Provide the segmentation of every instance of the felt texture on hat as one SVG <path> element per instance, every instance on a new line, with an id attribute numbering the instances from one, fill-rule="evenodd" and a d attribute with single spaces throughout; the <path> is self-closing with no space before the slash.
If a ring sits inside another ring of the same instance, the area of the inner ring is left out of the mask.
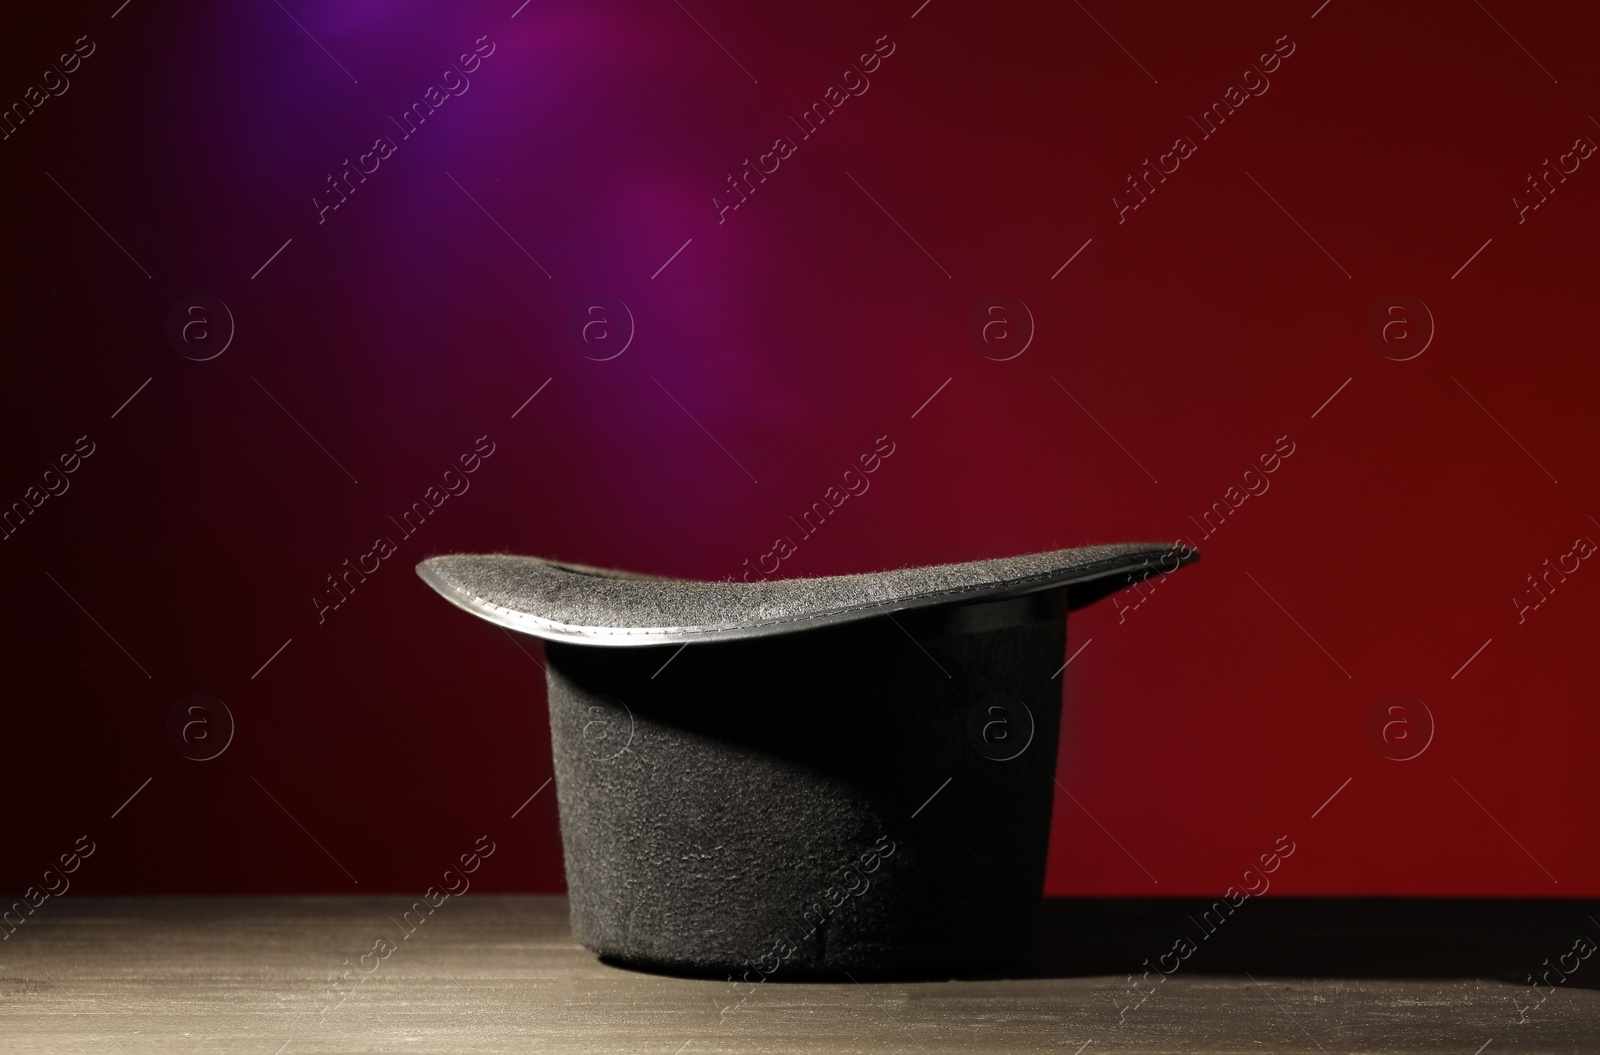
<path id="1" fill-rule="evenodd" d="M 435 556 L 417 565 L 419 576 L 452 603 L 497 625 L 546 639 L 601 646 L 636 646 L 749 639 L 868 619 L 900 611 L 1005 598 L 1076 584 L 1096 583 L 1106 588 L 1082 594 L 1083 602 L 1147 576 L 1171 570 L 1197 557 L 1193 550 L 1162 543 L 1126 543 L 1076 548 L 985 560 L 821 577 L 712 582 L 665 578 L 503 554 Z M 1069 595 L 1069 604 L 1075 607 L 1080 598 Z"/>
<path id="2" fill-rule="evenodd" d="M 604 957 L 642 968 L 733 978 L 743 984 L 717 994 L 733 1006 L 755 981 L 833 977 L 935 977 L 996 970 L 1025 952 L 1031 941 L 1045 873 L 1060 722 L 1066 620 L 1039 604 L 1040 619 L 992 629 L 969 630 L 943 619 L 929 630 L 921 613 L 733 642 L 616 650 L 553 642 L 545 645 L 555 778 L 574 938 Z"/>

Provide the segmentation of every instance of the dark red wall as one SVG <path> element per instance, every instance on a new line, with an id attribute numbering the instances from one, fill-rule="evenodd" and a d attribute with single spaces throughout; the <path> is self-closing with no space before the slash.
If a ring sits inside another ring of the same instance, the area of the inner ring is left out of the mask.
<path id="1" fill-rule="evenodd" d="M 881 435 L 897 453 L 782 570 L 810 576 L 1130 539 L 1189 539 L 1205 558 L 1180 576 L 1075 615 L 1049 890 L 1066 894 L 1220 893 L 1286 836 L 1296 849 L 1269 878 L 1274 893 L 1597 895 L 1594 635 L 1600 624 L 1594 346 L 1600 123 L 1594 11 L 1449 4 L 1012 5 L 563 3 L 155 5 L 136 0 L 54 12 L 5 34 L 3 99 L 43 101 L 0 145 L 7 272 L 0 503 L 39 502 L 0 544 L 5 620 L 3 889 L 33 883 L 84 835 L 95 850 L 70 877 L 75 892 L 415 892 L 487 834 L 499 849 L 475 875 L 475 890 L 558 890 L 563 882 L 552 794 L 526 801 L 551 775 L 538 648 L 446 606 L 410 570 L 433 553 L 505 550 L 683 576 L 734 576 Z M 336 609 L 326 581 L 382 536 L 396 548 Z M 626 304 L 634 330 L 575 336 L 588 304 Z M 446 483 L 457 488 L 410 538 L 390 520 Z M 1022 327 L 1020 300 L 1034 329 L 972 340 L 992 302 Z M 849 98 L 808 137 L 796 119 L 834 85 Z M 748 160 L 772 169 L 736 209 L 728 185 Z M 436 111 L 407 136 L 397 117 L 433 86 Z M 474 447 L 492 450 L 467 477 L 444 473 Z M 334 206 L 346 160 L 371 170 Z"/>

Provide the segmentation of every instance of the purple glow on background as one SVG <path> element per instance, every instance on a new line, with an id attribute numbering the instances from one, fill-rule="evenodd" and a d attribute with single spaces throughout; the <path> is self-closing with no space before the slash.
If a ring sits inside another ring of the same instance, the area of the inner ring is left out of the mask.
<path id="1" fill-rule="evenodd" d="M 1449 47 L 1435 47 L 1437 12 L 1288 13 L 1273 4 L 1096 12 L 1160 78 L 1157 85 L 1075 5 L 752 8 L 724 3 L 525 4 L 261 3 L 164 7 L 137 0 L 119 11 L 51 11 L 1 44 L 12 94 L 80 33 L 97 43 L 71 83 L 0 147 L 8 182 L 8 336 L 0 430 L 9 503 L 83 433 L 98 453 L 0 552 L 16 764 L 0 777 L 20 811 L 1 881 L 15 887 L 83 829 L 103 846 L 85 892 L 419 890 L 455 850 L 486 831 L 503 846 L 480 890 L 560 889 L 555 803 L 548 792 L 510 817 L 551 772 L 538 650 L 443 604 L 411 571 L 432 553 L 505 551 L 713 580 L 740 575 L 880 435 L 898 447 L 870 487 L 782 563 L 782 575 L 832 574 L 1128 539 L 1195 538 L 1205 556 L 1129 616 L 1109 602 L 1073 617 L 1063 739 L 1056 817 L 1048 889 L 1065 894 L 1216 893 L 1284 830 L 1302 847 L 1273 885 L 1280 893 L 1595 894 L 1600 850 L 1577 838 L 1594 800 L 1593 589 L 1580 572 L 1522 625 L 1506 599 L 1595 525 L 1593 242 L 1600 192 L 1580 170 L 1524 223 L 1506 203 L 1539 160 L 1589 130 L 1594 15 L 1527 15 L 1518 36 L 1563 78 L 1557 87 L 1472 9 Z M 1295 52 L 1137 211 L 1120 216 L 1111 200 L 1281 35 Z M 226 700 L 239 726 L 226 755 L 197 764 L 171 750 L 163 724 L 174 701 L 198 691 Z M 1439 327 L 1428 353 L 1406 363 L 1383 358 L 1364 334 L 1372 305 L 1397 292 L 1425 300 Z M 1394 692 L 1429 701 L 1439 732 L 1426 756 L 1398 764 L 1368 743 L 1368 711 Z M 224 300 L 238 327 L 225 355 L 191 363 L 166 341 L 167 313 L 194 292 Z M 1038 331 L 1026 354 L 1001 363 L 978 354 L 965 330 L 975 303 L 996 292 L 1028 303 Z M 1207 539 L 1195 522 L 1280 435 L 1298 446 L 1272 484 Z M 567 335 L 592 296 L 624 301 L 637 327 L 626 354 L 594 362 Z M 391 525 L 483 435 L 495 454 L 410 538 Z M 494 50 L 408 139 L 396 119 L 485 35 Z M 883 37 L 894 50 L 809 138 L 793 122 Z M 312 598 L 385 532 L 398 551 L 321 621 Z M 395 147 L 335 211 L 325 183 L 381 137 Z M 726 182 L 786 135 L 795 150 L 734 210 Z M 1538 858 L 1521 853 L 1457 785 L 1473 792 Z"/>

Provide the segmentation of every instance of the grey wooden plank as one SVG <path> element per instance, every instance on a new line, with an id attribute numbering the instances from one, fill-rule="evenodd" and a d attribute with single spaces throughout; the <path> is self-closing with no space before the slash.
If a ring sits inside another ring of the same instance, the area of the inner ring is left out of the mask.
<path id="1" fill-rule="evenodd" d="M 1364 978 L 1345 963 L 1326 971 L 1286 974 L 1267 948 L 1243 944 L 1208 967 L 1197 953 L 1164 982 L 1152 979 L 1142 1004 L 1127 974 L 1083 973 L 1067 962 L 1045 960 L 1017 978 L 786 984 L 776 979 L 741 992 L 724 981 L 653 975 L 606 965 L 571 941 L 562 898 L 471 896 L 449 899 L 409 935 L 396 922 L 411 901 L 400 898 L 65 899 L 49 902 L 0 946 L 0 1048 L 7 1052 L 192 1052 L 285 1055 L 319 1052 L 756 1052 L 1295 1052 L 1481 1052 L 1600 1052 L 1600 1004 L 1598 956 L 1523 1017 L 1515 1009 L 1536 1001 L 1525 981 L 1450 970 L 1452 933 L 1437 936 L 1445 959 L 1388 972 L 1381 956 Z M 1128 963 L 1169 946 L 1149 941 L 1183 913 L 1130 917 L 1107 911 L 1104 927 L 1085 929 L 1085 946 L 1112 940 L 1133 949 Z M 1521 963 L 1539 949 L 1553 961 L 1566 947 L 1563 930 L 1529 926 L 1504 963 Z M 1263 927 L 1259 930 L 1332 948 L 1326 928 Z M 368 955 L 369 975 L 357 960 L 381 938 L 395 944 L 386 958 Z M 350 962 L 349 981 L 329 985 Z M 1317 961 L 1301 949 L 1295 967 Z M 1261 959 L 1259 972 L 1237 961 Z"/>

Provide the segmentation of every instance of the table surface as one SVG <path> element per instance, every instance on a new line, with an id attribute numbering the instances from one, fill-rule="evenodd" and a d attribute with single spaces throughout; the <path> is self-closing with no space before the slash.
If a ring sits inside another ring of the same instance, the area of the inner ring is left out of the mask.
<path id="1" fill-rule="evenodd" d="M 48 901 L 0 946 L 0 1050 L 7 1052 L 189 1052 L 294 1055 L 310 1052 L 831 1052 L 1324 1052 L 1600 1052 L 1600 962 L 1572 951 L 1600 938 L 1600 913 L 1592 903 L 1255 900 L 1209 938 L 1195 929 L 1202 903 L 1175 901 L 1048 901 L 1040 923 L 1040 953 L 1004 978 L 824 983 L 769 982 L 736 990 L 726 981 L 645 974 L 604 963 L 572 941 L 562 897 L 467 896 L 448 900 L 408 938 L 395 922 L 412 898 L 64 898 Z M 1196 946 L 1169 977 L 1160 974 L 1157 958 L 1187 936 Z M 1145 958 L 1158 968 L 1142 981 Z"/>

